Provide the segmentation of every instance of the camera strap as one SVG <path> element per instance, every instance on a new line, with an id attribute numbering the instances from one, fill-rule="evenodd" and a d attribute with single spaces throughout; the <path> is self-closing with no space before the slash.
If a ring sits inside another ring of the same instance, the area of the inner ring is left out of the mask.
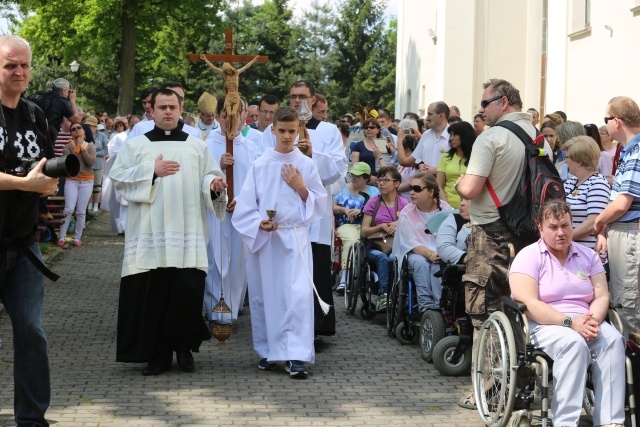
<path id="1" fill-rule="evenodd" d="M 0 243 L 0 252 L 7 250 L 7 248 L 15 248 L 22 252 L 33 265 L 46 277 L 55 282 L 59 279 L 60 276 L 54 273 L 46 267 L 44 263 L 30 250 L 28 242 L 31 239 L 10 238 L 3 239 Z"/>

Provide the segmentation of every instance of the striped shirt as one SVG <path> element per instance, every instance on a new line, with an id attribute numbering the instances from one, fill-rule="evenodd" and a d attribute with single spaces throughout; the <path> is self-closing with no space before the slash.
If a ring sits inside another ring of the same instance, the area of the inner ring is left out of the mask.
<path id="1" fill-rule="evenodd" d="M 599 173 L 595 173 L 588 178 L 581 184 L 577 186 L 578 179 L 574 176 L 565 181 L 564 186 L 566 194 L 566 202 L 570 206 L 573 223 L 573 229 L 581 224 L 586 220 L 588 215 L 598 215 L 607 207 L 609 198 L 610 190 L 609 186 L 605 178 Z M 595 238 L 592 234 L 575 241 L 593 250 L 595 246 Z"/>
<path id="2" fill-rule="evenodd" d="M 55 157 L 61 157 L 63 154 L 63 150 L 64 146 L 68 144 L 71 139 L 71 137 L 70 133 L 66 133 L 61 131 L 58 135 L 57 138 L 54 143 L 54 151 Z"/>
<path id="3" fill-rule="evenodd" d="M 621 152 L 618 168 L 615 175 L 610 197 L 610 201 L 615 200 L 619 194 L 627 194 L 632 196 L 633 200 L 627 212 L 618 219 L 620 223 L 640 219 L 640 133 L 628 142 Z"/>

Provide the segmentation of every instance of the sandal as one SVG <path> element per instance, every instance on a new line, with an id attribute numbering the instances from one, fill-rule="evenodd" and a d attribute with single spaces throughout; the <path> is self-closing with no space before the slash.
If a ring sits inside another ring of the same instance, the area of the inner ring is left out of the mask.
<path id="1" fill-rule="evenodd" d="M 470 394 L 462 397 L 458 402 L 458 406 L 459 406 L 466 409 L 476 410 L 477 408 L 475 400 L 474 394 L 472 391 Z"/>

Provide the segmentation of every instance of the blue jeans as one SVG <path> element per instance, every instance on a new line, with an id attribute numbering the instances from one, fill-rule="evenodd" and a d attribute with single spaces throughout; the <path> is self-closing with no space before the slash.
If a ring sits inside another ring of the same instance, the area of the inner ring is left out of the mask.
<path id="1" fill-rule="evenodd" d="M 13 250 L 0 250 L 0 296 L 12 322 L 14 351 L 14 411 L 17 424 L 32 426 L 49 426 L 44 416 L 50 402 L 50 378 L 47 342 L 42 322 L 42 307 L 44 296 L 44 277 L 22 252 Z M 28 248 L 42 260 L 42 256 L 38 244 L 34 243 Z"/>
<path id="2" fill-rule="evenodd" d="M 408 257 L 409 269 L 415 284 L 419 309 L 422 312 L 428 309 L 440 309 L 440 300 L 442 292 L 442 283 L 441 278 L 434 277 L 434 274 L 440 270 L 439 265 L 429 262 L 424 256 L 409 252 Z"/>
<path id="3" fill-rule="evenodd" d="M 389 274 L 389 263 L 392 259 L 392 255 L 387 255 L 379 250 L 370 248 L 371 249 L 366 249 L 366 260 L 370 262 L 374 263 L 376 272 L 378 276 L 379 284 L 379 294 L 386 294 L 388 290 Z"/>

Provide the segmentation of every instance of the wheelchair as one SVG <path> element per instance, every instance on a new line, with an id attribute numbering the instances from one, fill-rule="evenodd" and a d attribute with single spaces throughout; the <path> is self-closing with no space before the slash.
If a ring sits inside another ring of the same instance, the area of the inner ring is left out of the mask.
<path id="1" fill-rule="evenodd" d="M 388 293 L 388 302 L 386 311 L 387 321 L 387 329 L 389 336 L 394 337 L 402 344 L 412 344 L 416 343 L 419 337 L 420 322 L 413 320 L 412 314 L 419 312 L 416 289 L 409 268 L 408 255 L 404 255 L 398 280 L 389 281 L 391 288 Z M 394 257 L 395 264 L 394 271 L 397 271 L 397 261 Z"/>
<path id="2" fill-rule="evenodd" d="M 341 239 L 339 237 L 334 225 L 333 233 L 334 237 L 333 243 L 331 247 L 331 254 L 332 270 L 331 274 L 332 280 L 332 290 L 336 291 L 340 283 L 341 279 L 341 262 L 342 252 L 343 248 Z"/>
<path id="3" fill-rule="evenodd" d="M 363 241 L 358 241 L 349 250 L 346 267 L 347 273 L 344 300 L 345 308 L 349 314 L 354 314 L 358 305 L 358 300 L 362 301 L 360 312 L 362 316 L 367 319 L 373 319 L 375 315 L 386 311 L 386 308 L 382 310 L 376 310 L 376 305 L 372 301 L 372 296 L 378 294 L 378 285 L 375 279 L 373 266 L 366 259 L 366 249 Z M 397 268 L 397 264 L 393 261 L 389 265 L 389 280 L 390 286 L 394 282 L 395 272 Z"/>
<path id="4" fill-rule="evenodd" d="M 485 424 L 492 427 L 505 427 L 511 419 L 511 426 L 530 426 L 532 419 L 531 406 L 536 398 L 540 398 L 540 423 L 544 427 L 549 425 L 549 383 L 553 362 L 548 355 L 531 344 L 529 325 L 525 314 L 526 306 L 507 297 L 501 297 L 503 311 L 496 311 L 483 323 L 479 338 L 478 351 L 473 365 L 472 374 L 474 394 L 480 416 Z M 635 412 L 635 398 L 633 394 L 633 377 L 630 358 L 626 357 L 626 377 L 627 413 L 631 426 L 636 427 Z M 590 386 L 590 370 L 589 370 L 583 407 L 589 418 L 593 412 L 593 392 Z M 620 331 L 621 323 L 615 311 L 609 310 L 609 318 Z M 524 408 L 513 413 L 516 397 L 522 402 Z"/>
<path id="5" fill-rule="evenodd" d="M 471 368 L 472 344 L 473 328 L 469 317 L 465 311 L 464 289 L 462 283 L 462 276 L 467 267 L 463 264 L 443 266 L 442 270 L 438 273 L 442 278 L 441 310 L 427 310 L 422 317 L 420 327 L 420 348 L 423 359 L 428 362 L 432 362 L 441 374 L 453 376 L 467 374 Z"/>

